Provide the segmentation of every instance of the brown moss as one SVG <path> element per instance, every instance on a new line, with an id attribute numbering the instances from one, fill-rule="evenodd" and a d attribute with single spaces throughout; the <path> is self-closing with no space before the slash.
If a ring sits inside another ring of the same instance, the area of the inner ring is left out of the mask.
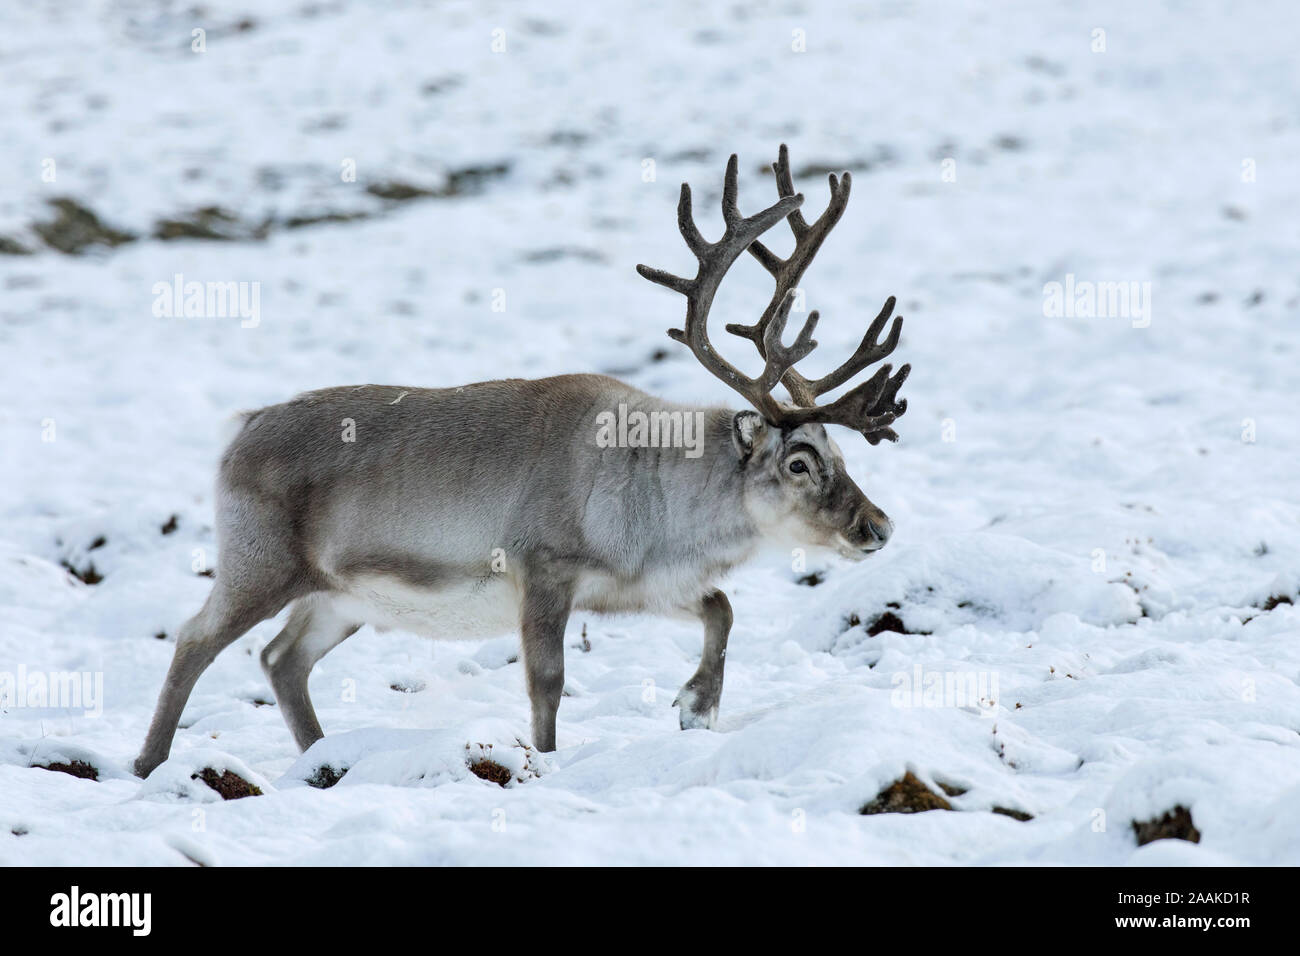
<path id="1" fill-rule="evenodd" d="M 912 772 L 908 771 L 903 777 L 895 781 L 879 793 L 876 797 L 861 808 L 859 812 L 865 815 L 884 813 L 913 813 L 934 810 L 952 810 L 951 804 L 943 797 L 928 789 Z"/>
<path id="2" fill-rule="evenodd" d="M 385 200 L 396 202 L 408 201 L 413 199 L 431 197 L 437 194 L 432 190 L 400 182 L 391 181 L 374 183 L 366 187 L 366 191 L 370 194 Z"/>
<path id="3" fill-rule="evenodd" d="M 1293 604 L 1292 598 L 1287 595 L 1284 594 L 1280 595 L 1273 595 L 1266 599 L 1259 607 L 1264 611 L 1272 611 L 1282 604 Z"/>
<path id="4" fill-rule="evenodd" d="M 72 575 L 83 583 L 89 585 L 96 585 L 102 581 L 103 577 L 96 569 L 93 562 L 88 562 L 84 568 L 78 568 L 65 559 L 60 565 Z"/>
<path id="5" fill-rule="evenodd" d="M 18 241 L 6 236 L 0 236 L 0 255 L 11 255 L 20 256 L 33 255 L 32 250 L 28 248 Z"/>
<path id="6" fill-rule="evenodd" d="M 331 224 L 344 223 L 362 220 L 369 218 L 369 213 L 356 211 L 352 212 L 343 212 L 331 211 L 318 214 L 307 214 L 292 216 L 286 219 L 283 224 L 286 229 L 293 230 L 323 224 Z"/>
<path id="7" fill-rule="evenodd" d="M 900 617 L 891 611 L 887 611 L 878 617 L 867 629 L 867 633 L 873 637 L 885 632 L 909 633 Z"/>
<path id="8" fill-rule="evenodd" d="M 191 779 L 200 779 L 210 788 L 219 794 L 223 800 L 231 800 L 251 796 L 262 795 L 261 789 L 228 769 L 219 774 L 211 768 L 205 768 L 198 773 L 193 775 Z"/>
<path id="9" fill-rule="evenodd" d="M 153 229 L 153 238 L 163 241 L 183 239 L 196 239 L 226 241 L 244 237 L 245 229 L 240 223 L 237 216 L 219 207 L 204 207 L 174 218 L 157 220 Z"/>
<path id="10" fill-rule="evenodd" d="M 1133 821 L 1132 824 L 1139 846 L 1161 839 L 1179 839 L 1198 844 L 1202 834 L 1195 828 L 1189 808 L 1177 804 L 1173 809 L 1158 818 L 1147 821 Z"/>
<path id="11" fill-rule="evenodd" d="M 478 194 L 492 181 L 506 175 L 510 169 L 508 162 L 495 164 L 473 165 L 450 170 L 442 187 L 431 189 L 397 181 L 375 182 L 366 187 L 367 193 L 391 202 L 403 202 L 416 199 L 433 198 L 443 199 Z"/>
<path id="12" fill-rule="evenodd" d="M 875 636 L 885 632 L 894 632 L 902 634 L 929 635 L 930 631 L 909 630 L 901 618 L 891 610 L 887 610 L 873 621 L 867 628 L 868 635 Z"/>
<path id="13" fill-rule="evenodd" d="M 445 185 L 439 195 L 445 197 L 471 195 L 481 192 L 490 181 L 506 176 L 510 169 L 510 163 L 503 162 L 493 164 L 473 165 L 450 170 Z"/>
<path id="14" fill-rule="evenodd" d="M 131 234 L 106 225 L 90 210 L 74 200 L 65 197 L 48 200 L 56 213 L 55 218 L 47 222 L 37 223 L 33 226 L 34 230 L 48 246 L 66 254 L 75 255 L 94 245 L 113 247 L 133 241 L 136 237 Z"/>
<path id="15" fill-rule="evenodd" d="M 80 760 L 73 760 L 69 762 L 56 762 L 44 765 L 36 765 L 44 769 L 66 773 L 78 778 L 98 781 L 98 769 L 88 763 Z"/>
<path id="16" fill-rule="evenodd" d="M 488 758 L 483 758 L 469 762 L 469 770 L 476 776 L 504 787 L 512 780 L 512 772 L 502 765 Z"/>
<path id="17" fill-rule="evenodd" d="M 1032 815 L 1026 812 L 1016 809 L 998 806 L 993 806 L 992 811 L 993 813 L 1007 816 L 1022 822 L 1028 821 L 1033 819 Z"/>

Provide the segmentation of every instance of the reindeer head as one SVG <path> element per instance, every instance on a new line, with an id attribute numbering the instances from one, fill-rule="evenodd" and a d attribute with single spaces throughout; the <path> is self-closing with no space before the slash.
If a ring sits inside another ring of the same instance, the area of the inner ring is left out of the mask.
<path id="1" fill-rule="evenodd" d="M 726 231 L 716 243 L 704 240 L 693 219 L 690 186 L 683 183 L 678 208 L 678 227 L 699 264 L 697 275 L 690 280 L 639 264 L 640 275 L 686 296 L 687 308 L 684 329 L 669 329 L 669 336 L 689 347 L 702 365 L 744 397 L 757 412 L 738 412 L 733 421 L 733 437 L 745 471 L 745 505 L 765 536 L 831 546 L 857 559 L 885 545 L 893 525 L 847 475 L 842 455 L 822 424 L 841 424 L 860 432 L 873 446 L 883 439 L 898 441 L 891 424 L 906 411 L 906 400 L 895 398 L 911 367 L 904 364 L 895 375 L 886 363 L 870 378 L 827 405 L 816 405 L 816 399 L 890 354 L 900 341 L 902 317 L 896 317 L 883 343 L 879 338 L 894 310 L 895 298 L 889 297 L 852 356 L 832 372 L 810 381 L 792 367 L 817 347 L 812 337 L 820 315 L 812 310 L 792 346 L 781 342 L 799 281 L 828 233 L 845 211 L 851 187 L 851 174 L 829 175 L 831 202 L 811 226 L 799 211 L 804 197 L 794 191 L 786 145 L 781 145 L 775 168 L 779 202 L 746 219 L 738 211 L 738 158 L 733 154 L 728 161 L 721 204 Z M 721 279 L 746 248 L 776 278 L 776 291 L 755 325 L 728 324 L 727 331 L 753 342 L 766 363 L 756 378 L 747 377 L 714 351 L 707 334 L 707 317 Z M 757 239 L 784 217 L 794 232 L 796 247 L 788 258 L 779 258 Z M 778 383 L 785 385 L 793 403 L 779 402 L 771 393 Z"/>

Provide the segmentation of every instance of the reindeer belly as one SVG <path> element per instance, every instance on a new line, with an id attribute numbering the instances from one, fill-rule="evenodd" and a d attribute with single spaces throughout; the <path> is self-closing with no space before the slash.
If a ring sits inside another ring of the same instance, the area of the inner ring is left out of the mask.
<path id="1" fill-rule="evenodd" d="M 635 577 L 623 577 L 608 573 L 590 572 L 580 580 L 574 603 L 575 608 L 601 613 L 618 613 L 641 612 L 672 614 L 690 606 L 711 587 L 709 578 L 697 568 L 687 565 L 650 569 Z"/>
<path id="2" fill-rule="evenodd" d="M 350 581 L 332 597 L 335 607 L 351 620 L 370 624 L 378 630 L 398 629 L 428 637 L 444 639 L 486 638 L 517 630 L 520 622 L 520 597 L 515 583 L 506 574 L 493 574 L 486 577 L 466 578 L 448 582 L 436 588 L 420 587 L 390 576 L 370 575 Z"/>

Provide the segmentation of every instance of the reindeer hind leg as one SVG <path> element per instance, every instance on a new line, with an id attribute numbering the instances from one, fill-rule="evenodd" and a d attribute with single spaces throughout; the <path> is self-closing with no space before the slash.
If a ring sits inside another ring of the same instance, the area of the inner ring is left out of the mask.
<path id="1" fill-rule="evenodd" d="M 255 596 L 226 589 L 219 578 L 202 609 L 184 625 L 179 633 L 175 652 L 161 691 L 142 751 L 134 765 L 135 774 L 145 777 L 167 758 L 176 729 L 191 692 L 198 679 L 221 651 L 258 623 L 277 614 L 292 597 L 277 589 Z"/>
<path id="2" fill-rule="evenodd" d="M 360 625 L 338 614 L 326 594 L 313 594 L 301 598 L 295 603 L 285 627 L 264 649 L 261 656 L 262 666 L 270 681 L 283 717 L 300 750 L 305 750 L 324 735 L 308 694 L 308 678 L 315 663 L 359 629 Z"/>
<path id="3" fill-rule="evenodd" d="M 273 616 L 293 600 L 315 589 L 310 573 L 298 556 L 293 523 L 284 513 L 253 497 L 226 493 L 219 494 L 218 535 L 221 547 L 218 571 L 212 590 L 200 611 L 183 626 L 178 635 L 176 648 L 140 755 L 133 765 L 137 776 L 146 776 L 167 758 L 179 721 L 195 683 L 219 653 L 254 626 Z"/>

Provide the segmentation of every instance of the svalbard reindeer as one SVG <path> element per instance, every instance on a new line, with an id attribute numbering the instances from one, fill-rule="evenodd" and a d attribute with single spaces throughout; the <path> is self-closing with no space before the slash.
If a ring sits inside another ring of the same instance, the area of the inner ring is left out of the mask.
<path id="1" fill-rule="evenodd" d="M 829 176 L 831 203 L 814 223 L 804 220 L 784 145 L 774 166 L 780 200 L 752 217 L 742 217 L 737 206 L 737 158 L 728 162 L 721 203 L 725 229 L 718 242 L 705 241 L 693 220 L 690 188 L 682 184 L 677 224 L 699 267 L 692 279 L 638 265 L 641 276 L 686 296 L 685 328 L 668 332 L 754 409 L 694 409 L 662 401 L 612 378 L 584 373 L 537 380 L 503 380 L 442 389 L 366 386 L 323 389 L 248 414 L 221 461 L 215 497 L 219 559 L 214 587 L 204 606 L 182 629 L 136 771 L 145 776 L 167 757 L 182 710 L 197 679 L 218 653 L 256 624 L 292 604 L 286 625 L 260 655 L 279 706 L 300 749 L 324 736 L 308 695 L 308 675 L 316 662 L 365 623 L 443 637 L 487 636 L 520 628 L 535 747 L 551 752 L 564 680 L 563 635 L 571 611 L 688 614 L 704 624 L 703 658 L 677 699 L 683 729 L 715 725 L 733 609 L 713 582 L 767 541 L 828 546 L 857 559 L 885 545 L 892 523 L 856 486 L 822 424 L 848 425 L 873 444 L 898 437 L 890 426 L 907 405 L 896 397 L 910 367 L 881 366 L 872 377 L 825 406 L 815 400 L 893 352 L 900 338 L 902 318 L 880 339 L 895 305 L 891 296 L 850 358 L 823 378 L 807 379 L 792 367 L 811 352 L 819 313 L 811 312 L 792 345 L 781 342 L 798 282 L 849 200 L 851 176 Z M 776 291 L 757 323 L 726 328 L 756 345 L 765 366 L 751 379 L 716 354 L 705 329 L 711 303 L 729 267 L 747 248 L 775 278 Z M 693 447 L 611 447 L 599 432 L 619 406 L 669 422 L 678 414 L 703 424 Z M 794 230 L 795 250 L 782 259 L 757 240 L 783 218 Z M 790 404 L 771 396 L 779 382 L 789 392 Z M 347 419 L 356 440 L 340 440 Z"/>

